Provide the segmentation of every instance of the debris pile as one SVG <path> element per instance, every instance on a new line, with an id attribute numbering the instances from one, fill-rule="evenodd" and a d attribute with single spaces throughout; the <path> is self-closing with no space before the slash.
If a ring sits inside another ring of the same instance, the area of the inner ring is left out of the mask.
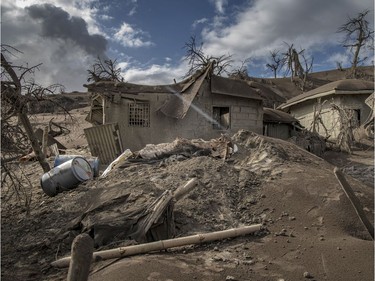
<path id="1" fill-rule="evenodd" d="M 171 143 L 147 146 L 143 150 L 133 153 L 127 151 L 107 173 L 96 181 L 87 182 L 85 192 L 77 194 L 77 205 L 82 206 L 81 211 L 67 230 L 82 233 L 90 233 L 94 240 L 96 247 L 119 243 L 129 240 L 140 242 L 172 238 L 176 235 L 188 235 L 200 232 L 216 231 L 263 222 L 262 211 L 252 209 L 264 196 L 260 187 L 264 183 L 281 175 L 282 171 L 281 166 L 288 159 L 308 161 L 303 151 L 297 151 L 291 155 L 273 139 L 245 131 L 240 131 L 230 139 L 224 136 L 210 141 L 177 139 Z M 196 179 L 196 186 L 188 191 L 184 197 L 175 200 L 174 195 L 177 189 L 192 179 Z M 282 143 L 292 149 L 294 145 L 287 142 Z"/>

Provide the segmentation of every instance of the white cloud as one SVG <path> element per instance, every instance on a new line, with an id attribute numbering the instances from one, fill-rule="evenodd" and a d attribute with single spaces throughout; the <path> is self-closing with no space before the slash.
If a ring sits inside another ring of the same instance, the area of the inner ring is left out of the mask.
<path id="1" fill-rule="evenodd" d="M 114 35 L 114 39 L 125 47 L 142 47 L 154 45 L 151 41 L 146 41 L 141 37 L 145 35 L 145 34 L 146 33 L 139 29 L 136 29 L 129 24 L 125 22 L 123 22 L 121 26 L 116 32 Z"/>
<path id="2" fill-rule="evenodd" d="M 88 29 L 81 17 L 70 17 L 66 11 L 53 5 L 43 5 L 31 6 L 25 5 L 21 7 L 9 1 L 2 1 L 2 43 L 7 44 L 21 51 L 16 57 L 8 55 L 7 59 L 15 64 L 19 64 L 32 66 L 43 63 L 35 73 L 35 81 L 43 86 L 48 86 L 52 84 L 61 84 L 66 87 L 66 91 L 80 90 L 84 90 L 83 85 L 87 79 L 87 72 L 97 55 L 104 55 L 106 48 L 106 39 L 102 36 L 89 34 Z M 44 16 L 51 13 L 55 16 Z M 32 4 L 31 0 L 26 4 Z M 52 20 L 53 24 L 49 21 Z"/>
<path id="3" fill-rule="evenodd" d="M 330 55 L 326 61 L 326 63 L 330 64 L 334 67 L 338 66 L 337 65 L 337 63 L 339 63 L 344 67 L 349 67 L 350 65 L 351 55 L 350 57 L 350 52 L 344 51 L 342 52 L 336 52 Z"/>
<path id="4" fill-rule="evenodd" d="M 99 18 L 103 20 L 108 20 L 115 19 L 111 16 L 107 15 L 103 14 L 104 15 L 99 15 Z"/>
<path id="5" fill-rule="evenodd" d="M 220 14 L 224 14 L 225 10 L 225 6 L 228 4 L 228 0 L 210 0 L 210 2 L 212 2 L 215 6 L 216 11 Z"/>
<path id="6" fill-rule="evenodd" d="M 7 5 L 7 3 L 12 3 L 16 7 L 20 8 L 24 8 L 32 5 L 45 4 L 51 4 L 57 7 L 61 8 L 67 12 L 72 16 L 80 17 L 84 19 L 88 26 L 88 30 L 90 34 L 99 34 L 105 36 L 105 35 L 97 21 L 96 18 L 105 16 L 106 6 L 101 7 L 99 0 L 42 0 L 44 1 L 36 0 L 3 0 L 2 3 L 3 5 Z M 100 6 L 100 10 L 98 7 Z"/>
<path id="7" fill-rule="evenodd" d="M 192 28 L 195 29 L 198 25 L 203 24 L 209 21 L 208 20 L 207 18 L 202 18 L 198 20 L 195 20 L 192 25 Z"/>
<path id="8" fill-rule="evenodd" d="M 136 15 L 137 7 L 135 6 L 129 11 L 128 15 L 131 16 L 133 16 L 135 13 Z"/>
<path id="9" fill-rule="evenodd" d="M 148 85 L 153 85 L 174 84 L 174 78 L 177 82 L 181 80 L 184 75 L 186 74 L 188 67 L 185 61 L 182 61 L 181 63 L 175 66 L 172 66 L 168 64 L 160 65 L 154 64 L 150 66 L 146 67 L 133 67 L 126 69 L 122 71 L 122 75 L 126 82 Z"/>
<path id="10" fill-rule="evenodd" d="M 204 52 L 215 56 L 229 53 L 234 55 L 234 59 L 240 59 L 246 57 L 257 57 L 268 56 L 269 50 L 278 49 L 283 46 L 283 42 L 292 43 L 298 48 L 310 49 L 318 49 L 327 46 L 337 45 L 339 40 L 339 36 L 336 32 L 338 27 L 347 21 L 348 11 L 354 15 L 366 9 L 373 7 L 373 0 L 353 1 L 299 0 L 271 0 L 265 1 L 259 0 L 249 1 L 249 4 L 236 14 L 232 24 L 226 25 L 224 18 L 216 17 L 213 25 L 205 28 L 202 32 L 202 38 L 204 38 Z"/>

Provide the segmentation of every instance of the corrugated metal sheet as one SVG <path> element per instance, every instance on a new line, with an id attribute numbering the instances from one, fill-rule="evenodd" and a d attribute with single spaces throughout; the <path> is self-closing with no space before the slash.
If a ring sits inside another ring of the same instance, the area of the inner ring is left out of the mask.
<path id="1" fill-rule="evenodd" d="M 280 124 L 268 123 L 267 125 L 265 135 L 275 138 L 283 139 L 285 140 L 291 137 L 289 129 L 289 126 L 285 124 Z"/>
<path id="2" fill-rule="evenodd" d="M 85 135 L 92 155 L 98 157 L 101 164 L 108 165 L 116 158 L 120 155 L 122 151 L 121 146 L 121 142 L 120 135 L 117 123 L 102 125 L 85 129 L 84 130 Z"/>

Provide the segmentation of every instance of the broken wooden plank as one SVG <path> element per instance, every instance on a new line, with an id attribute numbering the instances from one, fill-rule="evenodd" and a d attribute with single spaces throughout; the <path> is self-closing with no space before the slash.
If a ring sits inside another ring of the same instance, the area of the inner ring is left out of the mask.
<path id="1" fill-rule="evenodd" d="M 192 235 L 190 236 L 158 241 L 144 244 L 134 245 L 126 247 L 121 247 L 113 249 L 100 251 L 93 253 L 93 261 L 99 261 L 109 259 L 119 258 L 156 251 L 164 250 L 170 248 L 184 246 L 186 245 L 204 243 L 219 240 L 241 236 L 249 234 L 260 230 L 263 224 L 255 224 L 257 225 L 244 226 L 244 227 L 228 229 L 229 230 L 218 231 L 209 233 Z M 50 264 L 55 267 L 62 268 L 66 267 L 70 264 L 71 257 L 66 257 L 53 262 Z"/>
<path id="2" fill-rule="evenodd" d="M 374 228 L 373 226 L 367 217 L 363 210 L 363 208 L 360 202 L 354 193 L 350 185 L 347 181 L 344 175 L 341 170 L 336 167 L 334 169 L 334 173 L 346 195 L 349 200 L 354 208 L 360 220 L 365 227 L 368 231 L 372 238 L 373 240 L 374 238 Z"/>
<path id="3" fill-rule="evenodd" d="M 59 149 L 66 150 L 67 148 L 53 137 L 49 135 L 48 134 L 48 138 L 47 145 L 49 146 L 55 143 L 56 143 Z M 43 134 L 43 130 L 39 128 L 35 130 L 35 135 L 39 142 L 42 142 Z"/>

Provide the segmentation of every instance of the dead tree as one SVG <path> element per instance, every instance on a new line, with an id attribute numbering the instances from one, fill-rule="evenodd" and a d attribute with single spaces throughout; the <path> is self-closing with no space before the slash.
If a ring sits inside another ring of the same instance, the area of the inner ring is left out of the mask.
<path id="1" fill-rule="evenodd" d="M 251 59 L 252 58 L 248 58 L 243 61 L 242 62 L 240 67 L 236 69 L 231 72 L 230 72 L 228 76 L 231 78 L 234 78 L 244 80 L 249 80 L 249 76 L 248 74 L 246 65 L 250 63 Z"/>
<path id="2" fill-rule="evenodd" d="M 363 47 L 367 46 L 370 48 L 374 49 L 373 43 L 375 38 L 373 37 L 374 31 L 372 30 L 368 21 L 366 18 L 370 10 L 365 10 L 357 15 L 356 17 L 350 17 L 349 15 L 347 22 L 342 25 L 338 28 L 337 32 L 345 34 L 345 38 L 342 42 L 344 48 L 349 48 L 353 56 L 351 64 L 350 76 L 355 77 L 358 64 L 366 60 L 368 57 L 360 58 L 360 53 Z"/>
<path id="3" fill-rule="evenodd" d="M 271 62 L 266 64 L 266 68 L 267 67 L 273 72 L 274 76 L 274 78 L 277 78 L 277 74 L 284 64 L 284 58 L 279 53 L 279 51 L 275 50 L 271 51 L 270 50 L 271 58 Z"/>
<path id="4" fill-rule="evenodd" d="M 324 106 L 327 101 L 328 100 L 326 100 L 322 102 L 321 101 L 320 97 L 314 107 L 313 119 L 310 126 L 309 131 L 311 131 L 314 133 L 318 133 L 319 131 L 320 125 L 324 130 L 325 136 L 325 140 L 329 139 L 330 138 L 330 134 L 322 119 L 322 113 Z"/>
<path id="5" fill-rule="evenodd" d="M 333 103 L 331 103 L 331 108 L 338 113 L 339 119 L 339 125 L 340 127 L 339 132 L 336 143 L 341 151 L 347 152 L 347 153 L 351 154 L 352 152 L 352 148 L 355 142 L 354 137 L 353 131 L 357 124 L 354 124 L 353 119 L 354 115 L 354 111 L 350 109 L 346 109 L 339 106 Z"/>
<path id="6" fill-rule="evenodd" d="M 296 83 L 295 84 L 304 92 L 308 83 L 308 74 L 312 72 L 313 64 L 313 58 L 309 61 L 305 55 L 305 48 L 298 52 L 293 46 L 293 44 L 290 45 L 286 43 L 289 49 L 283 54 L 283 64 L 286 68 L 286 75 L 291 73 L 291 81 Z M 305 67 L 302 66 L 300 57 L 302 58 L 305 65 Z M 298 81 L 294 81 L 295 77 L 300 79 Z"/>
<path id="7" fill-rule="evenodd" d="M 308 60 L 305 55 L 303 51 L 301 54 L 305 67 L 303 73 L 303 77 L 302 82 L 300 86 L 300 89 L 303 91 L 305 91 L 308 83 L 308 76 L 313 70 L 313 63 L 314 59 L 312 56 L 311 60 Z"/>
<path id="8" fill-rule="evenodd" d="M 203 48 L 203 42 L 198 47 L 197 45 L 195 36 L 191 36 L 189 42 L 185 43 L 184 49 L 186 50 L 185 60 L 187 60 L 190 67 L 188 71 L 184 77 L 188 77 L 192 75 L 197 71 L 202 69 L 208 66 L 211 62 L 215 62 L 213 69 L 213 73 L 220 76 L 223 72 L 228 74 L 228 69 L 231 65 L 233 61 L 231 59 L 232 55 L 211 56 L 204 53 Z"/>
<path id="9" fill-rule="evenodd" d="M 14 69 L 14 66 L 10 65 L 6 59 L 3 54 L 3 50 L 2 48 L 1 59 L 1 64 L 4 71 L 2 71 L 2 78 L 8 79 L 1 81 L 2 102 L 9 104 L 13 111 L 15 115 L 17 115 L 19 120 L 23 126 L 28 137 L 31 143 L 32 149 L 34 150 L 37 159 L 42 167 L 44 172 L 48 172 L 50 169 L 49 165 L 46 160 L 45 156 L 42 152 L 38 141 L 35 135 L 31 124 L 26 112 L 26 98 L 22 94 L 22 85 L 23 77 L 27 74 L 33 71 L 37 66 L 29 68 L 22 68 L 23 72 L 19 75 L 17 75 Z"/>
<path id="10" fill-rule="evenodd" d="M 103 61 L 100 57 L 98 57 L 92 66 L 92 68 L 88 70 L 88 77 L 87 81 L 89 82 L 91 81 L 95 82 L 102 81 L 108 81 L 123 82 L 124 80 L 122 76 L 121 78 L 121 70 L 122 69 L 117 66 L 117 61 L 108 59 Z"/>

